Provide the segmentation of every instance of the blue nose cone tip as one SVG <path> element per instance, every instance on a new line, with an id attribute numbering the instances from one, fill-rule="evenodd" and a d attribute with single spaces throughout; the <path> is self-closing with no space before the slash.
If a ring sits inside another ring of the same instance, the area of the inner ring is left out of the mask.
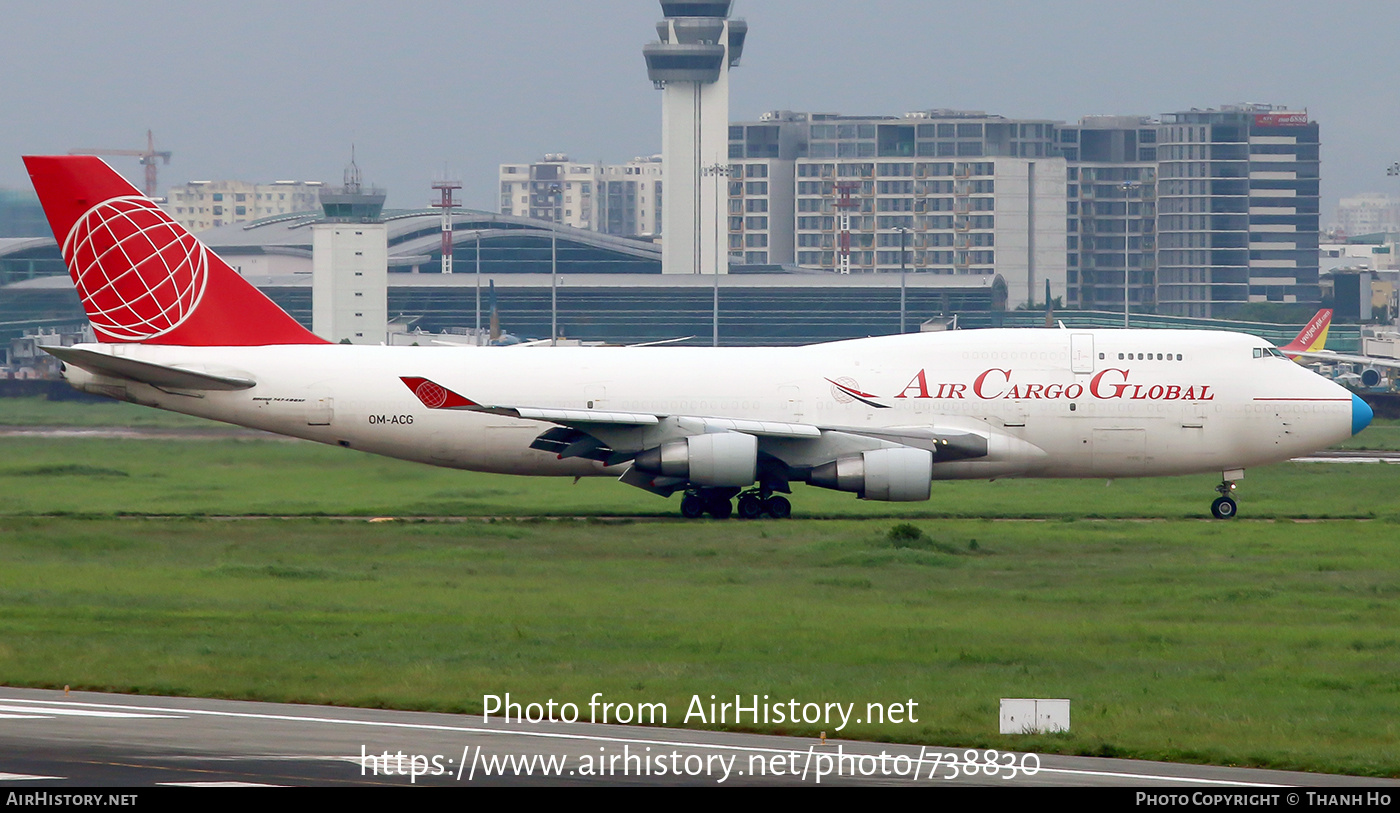
<path id="1" fill-rule="evenodd" d="M 1352 434 L 1355 435 L 1362 431 L 1371 423 L 1373 416 L 1373 411 L 1371 407 L 1357 395 L 1353 394 L 1352 401 Z"/>

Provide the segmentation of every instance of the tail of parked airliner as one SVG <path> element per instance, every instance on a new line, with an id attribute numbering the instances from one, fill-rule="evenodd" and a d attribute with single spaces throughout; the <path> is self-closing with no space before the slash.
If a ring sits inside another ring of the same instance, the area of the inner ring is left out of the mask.
<path id="1" fill-rule="evenodd" d="M 1328 331 L 1333 313 L 1332 309 L 1323 309 L 1318 311 L 1292 342 L 1280 348 L 1283 353 L 1291 358 L 1296 358 L 1295 354 L 1302 352 L 1318 352 L 1324 349 Z"/>
<path id="2" fill-rule="evenodd" d="M 99 158 L 88 156 L 29 156 L 24 161 L 93 329 L 100 342 L 203 346 L 242 346 L 325 343 L 289 316 Z"/>

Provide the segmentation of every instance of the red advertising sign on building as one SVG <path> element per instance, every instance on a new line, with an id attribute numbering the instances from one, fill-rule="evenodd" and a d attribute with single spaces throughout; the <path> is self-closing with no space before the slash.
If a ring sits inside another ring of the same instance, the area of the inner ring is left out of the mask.
<path id="1" fill-rule="evenodd" d="M 1282 112 L 1276 113 L 1255 114 L 1254 125 L 1261 127 L 1290 126 L 1304 126 L 1308 124 L 1308 114 L 1304 112 Z"/>

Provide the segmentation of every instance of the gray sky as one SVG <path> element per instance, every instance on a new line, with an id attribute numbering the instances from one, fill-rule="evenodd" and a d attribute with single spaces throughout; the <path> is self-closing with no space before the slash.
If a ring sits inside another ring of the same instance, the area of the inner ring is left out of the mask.
<path id="1" fill-rule="evenodd" d="M 466 206 L 495 209 L 497 165 L 564 151 L 577 160 L 619 161 L 660 151 L 660 95 L 649 86 L 640 52 L 661 16 L 655 0 L 499 0 L 154 2 L 20 2 L 0 5 L 0 187 L 28 187 L 19 156 L 85 147 L 141 148 L 148 128 L 175 157 L 161 172 L 161 186 L 193 179 L 317 179 L 338 183 L 353 141 L 366 180 L 388 188 L 391 207 L 426 204 L 432 180 L 446 172 L 463 180 Z M 1384 168 L 1400 158 L 1400 70 L 1389 40 L 1400 27 L 1400 3 L 1390 0 L 1324 2 L 1283 0 L 1174 0 L 1168 4 L 1106 0 L 943 2 L 939 0 L 737 0 L 735 13 L 751 24 L 743 64 L 731 77 L 731 117 L 749 120 L 773 108 L 881 115 L 938 107 L 978 109 L 1011 117 L 1073 121 L 1091 114 L 1147 114 L 1259 101 L 1307 109 L 1321 125 L 1324 213 L 1342 196 L 1370 190 L 1400 194 L 1400 178 L 1387 178 Z M 109 160 L 139 184 L 141 170 L 133 158 Z"/>

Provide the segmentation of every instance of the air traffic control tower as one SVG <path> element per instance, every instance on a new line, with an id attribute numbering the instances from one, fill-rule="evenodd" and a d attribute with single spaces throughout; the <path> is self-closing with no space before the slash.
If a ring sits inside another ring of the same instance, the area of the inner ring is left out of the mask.
<path id="1" fill-rule="evenodd" d="M 371 345 L 385 343 L 387 334 L 387 267 L 388 263 L 387 228 L 380 216 L 386 197 L 382 189 L 363 187 L 360 171 L 354 160 L 352 151 L 351 163 L 346 168 L 343 187 L 338 190 L 323 190 L 320 196 L 324 219 L 312 225 L 313 332 L 328 341 Z"/>
<path id="2" fill-rule="evenodd" d="M 666 199 L 662 212 L 662 269 L 665 274 L 692 273 L 728 273 L 727 232 L 721 207 L 728 199 L 727 188 L 729 104 L 728 73 L 740 60 L 747 31 L 747 22 L 729 19 L 733 0 L 660 0 L 665 19 L 656 25 L 660 41 L 643 47 L 649 77 L 663 93 L 663 161 Z"/>

